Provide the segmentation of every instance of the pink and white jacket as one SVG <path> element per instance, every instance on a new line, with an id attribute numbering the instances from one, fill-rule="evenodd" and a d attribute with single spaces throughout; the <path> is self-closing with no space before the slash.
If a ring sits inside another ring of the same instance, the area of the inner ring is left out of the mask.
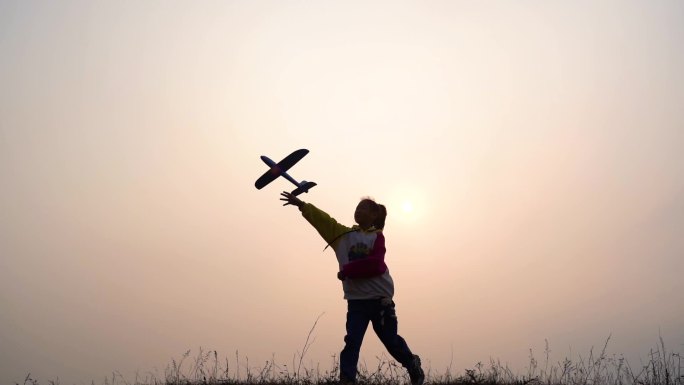
<path id="1" fill-rule="evenodd" d="M 327 214 L 310 203 L 306 203 L 300 207 L 303 216 L 318 232 L 328 244 L 334 249 L 339 265 L 339 270 L 345 278 L 342 282 L 345 299 L 367 299 L 392 298 L 394 294 L 394 284 L 384 260 L 386 250 L 384 236 L 381 230 L 373 228 L 365 231 L 358 226 L 348 227 L 341 224 Z"/>

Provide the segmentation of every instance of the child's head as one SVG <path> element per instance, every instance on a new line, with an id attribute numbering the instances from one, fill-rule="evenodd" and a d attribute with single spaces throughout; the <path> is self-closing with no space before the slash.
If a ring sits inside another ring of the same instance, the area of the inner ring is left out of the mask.
<path id="1" fill-rule="evenodd" d="M 378 229 L 382 229 L 384 228 L 387 212 L 385 206 L 377 203 L 372 198 L 366 197 L 360 201 L 356 208 L 354 216 L 355 221 L 363 228 L 367 228 L 374 226 Z"/>

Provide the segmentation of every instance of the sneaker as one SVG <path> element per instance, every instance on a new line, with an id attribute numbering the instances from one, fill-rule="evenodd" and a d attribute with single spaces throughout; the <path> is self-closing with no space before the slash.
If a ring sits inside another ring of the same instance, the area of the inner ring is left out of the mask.
<path id="1" fill-rule="evenodd" d="M 340 375 L 340 378 L 338 384 L 341 385 L 355 385 L 356 383 L 357 382 L 348 378 L 343 375 Z"/>
<path id="2" fill-rule="evenodd" d="M 411 382 L 412 385 L 421 385 L 425 382 L 425 377 L 424 372 L 421 366 L 421 361 L 419 355 L 413 355 L 413 362 L 409 365 L 408 371 Z"/>

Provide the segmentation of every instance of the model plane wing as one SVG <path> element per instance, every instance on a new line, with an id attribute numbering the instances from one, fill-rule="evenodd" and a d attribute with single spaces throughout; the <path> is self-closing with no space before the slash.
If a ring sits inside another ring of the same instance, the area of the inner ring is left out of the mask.
<path id="1" fill-rule="evenodd" d="M 261 189 L 280 176 L 280 173 L 277 172 L 273 172 L 273 170 L 268 170 L 260 177 L 259 177 L 255 183 L 255 187 L 258 189 Z"/>
<path id="2" fill-rule="evenodd" d="M 294 165 L 306 155 L 308 154 L 309 150 L 307 149 L 300 149 L 295 151 L 279 162 L 277 165 L 281 172 L 285 172 Z"/>
<path id="3" fill-rule="evenodd" d="M 293 152 L 276 164 L 265 156 L 262 156 L 262 160 L 270 166 L 272 167 L 254 182 L 257 189 L 261 189 L 277 178 L 282 175 L 291 180 L 296 185 L 298 185 L 296 181 L 292 180 L 286 172 L 289 169 L 293 166 L 305 156 L 309 153 L 309 149 L 300 149 Z"/>

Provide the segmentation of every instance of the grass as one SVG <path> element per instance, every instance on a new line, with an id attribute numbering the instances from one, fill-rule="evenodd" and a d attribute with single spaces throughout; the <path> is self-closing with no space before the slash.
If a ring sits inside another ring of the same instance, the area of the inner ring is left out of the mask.
<path id="1" fill-rule="evenodd" d="M 606 352 L 611 337 L 607 338 L 600 352 L 596 353 L 591 349 L 587 357 L 580 356 L 575 360 L 568 358 L 556 363 L 550 362 L 548 344 L 545 350 L 545 360 L 541 365 L 530 350 L 530 362 L 524 373 L 516 373 L 495 359 L 486 364 L 478 363 L 471 369 L 465 369 L 463 373 L 453 373 L 450 365 L 443 374 L 432 372 L 431 368 L 426 368 L 426 383 L 434 385 L 464 385 L 468 384 L 491 385 L 652 385 L 684 385 L 684 369 L 680 353 L 667 352 L 662 338 L 654 349 L 650 350 L 648 363 L 633 367 L 623 357 L 609 356 Z M 339 360 L 333 355 L 330 369 L 322 371 L 319 364 L 314 369 L 302 366 L 305 355 L 314 340 L 310 339 L 313 327 L 301 351 L 295 354 L 290 365 L 276 363 L 274 358 L 259 367 L 252 366 L 247 357 L 241 360 L 238 351 L 232 359 L 219 357 L 217 351 L 200 349 L 193 358 L 189 349 L 178 360 L 173 359 L 161 375 L 151 373 L 129 380 L 116 371 L 103 381 L 105 385 L 336 385 L 339 374 Z M 410 383 L 405 370 L 394 361 L 383 355 L 377 358 L 377 364 L 371 367 L 362 362 L 359 366 L 359 383 L 367 385 L 402 385 Z M 21 385 L 40 385 L 29 374 Z M 47 384 L 60 385 L 59 381 L 52 380 Z"/>

